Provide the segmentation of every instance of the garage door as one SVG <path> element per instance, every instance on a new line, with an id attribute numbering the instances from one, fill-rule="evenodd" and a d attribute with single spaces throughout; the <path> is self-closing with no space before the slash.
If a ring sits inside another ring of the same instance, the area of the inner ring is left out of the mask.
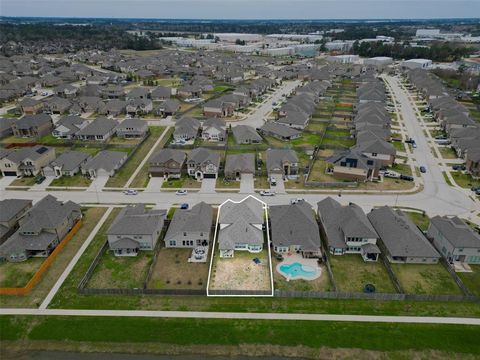
<path id="1" fill-rule="evenodd" d="M 17 172 L 13 171 L 5 171 L 4 174 L 4 176 L 17 176 Z"/>
<path id="2" fill-rule="evenodd" d="M 202 177 L 207 178 L 216 178 L 216 174 L 204 174 L 204 176 Z"/>

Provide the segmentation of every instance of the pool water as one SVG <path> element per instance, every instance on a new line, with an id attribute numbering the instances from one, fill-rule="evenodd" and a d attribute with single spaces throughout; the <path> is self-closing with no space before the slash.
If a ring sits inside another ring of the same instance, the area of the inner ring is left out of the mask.
<path id="1" fill-rule="evenodd" d="M 280 273 L 285 276 L 293 279 L 296 278 L 307 278 L 305 279 L 314 278 L 318 275 L 318 270 L 315 269 L 309 266 L 305 266 L 297 262 L 296 263 L 280 265 L 279 268 Z"/>

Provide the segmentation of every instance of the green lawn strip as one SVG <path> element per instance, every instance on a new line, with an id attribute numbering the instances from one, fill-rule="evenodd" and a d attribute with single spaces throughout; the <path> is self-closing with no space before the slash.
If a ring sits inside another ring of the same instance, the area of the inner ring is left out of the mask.
<path id="1" fill-rule="evenodd" d="M 461 279 L 470 291 L 478 296 L 480 296 L 480 265 L 470 265 L 472 272 L 457 272 L 457 274 Z"/>
<path id="2" fill-rule="evenodd" d="M 364 262 L 360 254 L 348 254 L 341 256 L 330 256 L 330 262 L 332 269 L 339 291 L 346 292 L 363 292 L 364 288 L 366 284 L 374 284 L 377 293 L 394 293 L 395 291 L 394 287 L 382 262 Z"/>
<path id="3" fill-rule="evenodd" d="M 450 180 L 445 171 L 443 171 L 442 174 L 444 178 L 444 179 L 449 186 L 453 186 L 453 185 Z"/>
<path id="4" fill-rule="evenodd" d="M 181 345 L 230 345 L 249 344 L 254 345 L 301 346 L 318 349 L 322 347 L 343 348 L 355 348 L 382 351 L 415 350 L 426 350 L 445 351 L 453 355 L 456 353 L 480 355 L 478 344 L 479 328 L 474 326 L 419 324 L 388 324 L 380 323 L 373 325 L 369 323 L 260 320 L 132 318 L 122 317 L 38 317 L 34 320 L 24 316 L 1 316 L 0 323 L 2 340 L 81 342 L 140 343 L 157 343 Z M 362 336 L 350 336 L 353 334 L 362 334 Z"/>
<path id="5" fill-rule="evenodd" d="M 49 134 L 42 137 L 38 140 L 38 142 L 44 145 L 51 145 L 49 146 L 56 145 L 61 145 L 65 144 L 65 141 L 66 140 L 57 138 L 51 134 Z"/>
<path id="6" fill-rule="evenodd" d="M 457 157 L 456 151 L 449 147 L 440 147 L 439 149 L 440 153 L 444 159 L 456 159 Z"/>
<path id="7" fill-rule="evenodd" d="M 406 175 L 412 176 L 412 171 L 410 166 L 406 164 L 400 164 L 396 163 L 390 168 L 395 171 L 401 174 Z"/>
<path id="8" fill-rule="evenodd" d="M 415 212 L 408 211 L 404 211 L 409 217 L 422 231 L 426 231 L 427 230 L 430 223 L 430 221 L 429 217 L 424 214 Z"/>
<path id="9" fill-rule="evenodd" d="M 451 276 L 441 263 L 436 264 L 392 264 L 393 270 L 406 293 L 415 294 L 447 295 L 451 294 L 456 295 L 461 295 L 462 293 Z"/>
<path id="10" fill-rule="evenodd" d="M 349 148 L 355 145 L 355 140 L 351 139 L 339 139 L 325 138 L 324 136 L 322 143 L 320 144 L 325 145 L 333 145 L 342 146 L 346 148 Z"/>
<path id="11" fill-rule="evenodd" d="M 73 176 L 63 176 L 57 179 L 55 179 L 48 185 L 50 186 L 54 186 L 75 187 L 87 187 L 91 184 L 91 180 L 79 173 Z"/>
<path id="12" fill-rule="evenodd" d="M 77 263 L 53 299 L 51 304 L 53 308 L 57 304 L 65 304 L 70 302 L 74 302 L 79 295 L 77 289 L 79 283 L 99 250 L 106 240 L 106 232 L 121 209 L 119 208 L 114 208 L 95 236 L 91 243 Z"/>
<path id="13" fill-rule="evenodd" d="M 240 181 L 232 180 L 227 180 L 223 178 L 217 178 L 216 183 L 216 188 L 236 189 L 239 189 L 240 187 Z"/>
<path id="14" fill-rule="evenodd" d="M 320 144 L 321 136 L 322 135 L 311 133 L 303 133 L 303 135 L 301 138 L 295 139 L 291 141 L 291 144 L 295 146 L 299 146 L 308 145 L 315 146 Z"/>
<path id="15" fill-rule="evenodd" d="M 472 187 L 476 187 L 480 186 L 480 180 L 471 178 L 471 175 L 456 171 L 452 171 L 451 174 L 456 183 L 461 187 L 470 189 Z"/>
<path id="16" fill-rule="evenodd" d="M 133 180 L 131 184 L 132 189 L 133 188 L 137 188 L 146 187 L 148 183 L 149 179 L 149 165 L 148 160 L 142 167 L 138 174 L 137 175 Z M 157 151 L 164 147 L 170 138 L 170 137 L 174 130 L 174 128 L 170 128 L 164 136 L 162 140 L 160 142 L 155 149 L 155 151 Z"/>
<path id="17" fill-rule="evenodd" d="M 120 169 L 120 170 L 116 172 L 114 176 L 110 177 L 106 184 L 107 187 L 122 187 L 125 185 L 129 178 L 139 165 L 141 161 L 145 158 L 152 147 L 161 135 L 165 129 L 164 127 L 149 127 L 150 133 L 148 138 L 144 141 L 136 151 Z"/>
<path id="18" fill-rule="evenodd" d="M 391 143 L 397 151 L 400 151 L 405 152 L 405 147 L 403 142 L 399 141 L 392 141 Z"/>

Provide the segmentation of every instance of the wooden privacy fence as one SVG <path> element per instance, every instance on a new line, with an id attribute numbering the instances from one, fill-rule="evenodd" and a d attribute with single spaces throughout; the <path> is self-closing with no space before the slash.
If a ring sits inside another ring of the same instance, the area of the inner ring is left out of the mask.
<path id="1" fill-rule="evenodd" d="M 58 245 L 42 264 L 35 274 L 32 277 L 24 287 L 12 288 L 0 288 L 0 295 L 24 295 L 29 293 L 36 284 L 37 284 L 51 264 L 66 245 L 77 232 L 81 225 L 83 220 L 78 220 L 69 232 Z"/>

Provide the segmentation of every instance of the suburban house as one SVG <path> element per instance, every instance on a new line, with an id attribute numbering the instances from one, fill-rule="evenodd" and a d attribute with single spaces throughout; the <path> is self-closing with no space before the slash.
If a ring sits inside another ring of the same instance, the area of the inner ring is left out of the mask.
<path id="1" fill-rule="evenodd" d="M 148 131 L 148 122 L 140 119 L 125 119 L 115 128 L 117 136 L 123 138 L 141 138 L 145 137 Z"/>
<path id="2" fill-rule="evenodd" d="M 257 253 L 263 251 L 264 241 L 263 229 L 265 218 L 265 204 L 251 195 L 239 202 L 235 202 L 228 200 L 219 207 L 219 216 L 218 221 L 219 229 L 217 234 L 220 257 L 233 258 L 235 251 L 247 251 L 251 253 Z"/>
<path id="3" fill-rule="evenodd" d="M 181 98 L 199 98 L 202 94 L 202 90 L 199 86 L 191 85 L 186 85 L 177 89 L 177 96 Z"/>
<path id="4" fill-rule="evenodd" d="M 238 125 L 234 127 L 233 126 L 232 131 L 233 135 L 237 144 L 255 144 L 260 143 L 262 142 L 262 138 L 253 127 L 246 125 Z"/>
<path id="5" fill-rule="evenodd" d="M 165 247 L 170 248 L 188 248 L 205 247 L 209 245 L 210 241 L 212 227 L 213 211 L 212 206 L 204 202 L 200 202 L 189 209 L 177 209 L 174 214 L 164 238 Z"/>
<path id="6" fill-rule="evenodd" d="M 196 138 L 198 134 L 200 127 L 200 123 L 197 119 L 193 118 L 186 117 L 180 119 L 176 122 L 173 137 L 175 141 L 188 141 Z"/>
<path id="7" fill-rule="evenodd" d="M 42 112 L 43 108 L 43 104 L 41 101 L 30 98 L 24 98 L 24 99 L 18 102 L 18 106 L 23 114 L 28 115 L 33 115 Z"/>
<path id="8" fill-rule="evenodd" d="M 12 150 L 7 150 L 7 154 L 0 159 L 0 169 L 3 176 L 35 176 L 41 172 L 42 168 L 55 159 L 55 149 L 52 147 L 48 147 L 40 145 L 37 145 L 32 147 L 28 147 Z"/>
<path id="9" fill-rule="evenodd" d="M 235 109 L 235 105 L 229 102 L 225 102 L 222 98 L 217 98 L 207 101 L 203 106 L 203 112 L 205 117 L 229 117 L 233 115 Z"/>
<path id="10" fill-rule="evenodd" d="M 241 154 L 227 154 L 225 164 L 224 175 L 225 179 L 237 180 L 241 179 L 243 174 L 255 174 L 255 153 L 243 153 Z"/>
<path id="11" fill-rule="evenodd" d="M 151 99 L 154 101 L 159 101 L 163 100 L 170 99 L 170 98 L 172 94 L 172 89 L 168 87 L 165 87 L 161 86 L 156 88 L 151 92 Z"/>
<path id="12" fill-rule="evenodd" d="M 187 161 L 187 169 L 188 175 L 192 176 L 197 180 L 201 180 L 205 178 L 217 178 L 220 162 L 220 155 L 214 151 L 204 148 L 195 148 L 188 154 Z"/>
<path id="13" fill-rule="evenodd" d="M 0 138 L 6 137 L 12 135 L 13 135 L 12 124 L 15 120 L 10 118 L 1 118 L 0 116 Z"/>
<path id="14" fill-rule="evenodd" d="M 327 198 L 317 203 L 322 234 L 327 246 L 329 253 L 333 255 L 356 254 L 360 254 L 364 261 L 377 261 L 380 254 L 380 250 L 377 245 L 378 235 L 365 214 L 359 206 L 353 203 L 343 206 L 338 202 L 330 197 Z"/>
<path id="15" fill-rule="evenodd" d="M 127 114 L 147 114 L 153 110 L 153 104 L 151 100 L 149 99 L 137 98 L 133 98 L 135 99 L 131 99 L 127 100 L 126 105 L 126 110 Z"/>
<path id="16" fill-rule="evenodd" d="M 79 205 L 70 201 L 63 203 L 59 201 L 51 195 L 48 195 L 36 203 L 23 217 L 19 219 L 19 229 L 5 241 L 0 247 L 0 257 L 12 262 L 16 262 L 23 261 L 31 257 L 47 257 L 63 239 L 72 228 L 82 217 L 82 213 Z"/>
<path id="17" fill-rule="evenodd" d="M 468 173 L 472 176 L 472 178 L 476 179 L 480 178 L 480 148 L 476 149 L 474 149 L 468 150 L 465 158 L 466 162 L 466 169 Z"/>
<path id="18" fill-rule="evenodd" d="M 53 127 L 53 123 L 52 119 L 49 115 L 41 113 L 36 115 L 26 115 L 23 117 L 12 123 L 12 129 L 14 136 L 19 137 L 39 137 L 47 135 L 51 133 Z"/>
<path id="19" fill-rule="evenodd" d="M 129 92 L 127 93 L 126 98 L 127 100 L 136 99 L 148 99 L 150 96 L 150 90 L 144 87 L 136 87 Z"/>
<path id="20" fill-rule="evenodd" d="M 387 257 L 390 262 L 395 263 L 417 263 L 434 264 L 439 262 L 440 255 L 429 242 L 420 230 L 404 212 L 386 206 L 372 210 L 367 216 L 379 236 L 379 246 L 381 250 Z"/>
<path id="21" fill-rule="evenodd" d="M 178 100 L 174 99 L 168 99 L 166 100 L 161 102 L 158 106 L 155 111 L 156 114 L 164 117 L 171 116 L 175 115 L 179 110 L 181 106 L 180 102 Z"/>
<path id="22" fill-rule="evenodd" d="M 97 118 L 86 126 L 78 131 L 76 134 L 76 138 L 82 140 L 86 140 L 105 141 L 115 134 L 116 128 L 118 126 L 118 122 L 116 120 L 105 118 Z"/>
<path id="23" fill-rule="evenodd" d="M 368 157 L 357 150 L 352 148 L 331 157 L 327 161 L 333 168 L 333 176 L 335 179 L 352 181 L 359 181 L 363 182 L 372 180 L 379 177 L 379 169 L 380 167 L 376 160 Z"/>
<path id="24" fill-rule="evenodd" d="M 280 140 L 287 141 L 299 138 L 302 136 L 302 132 L 298 130 L 288 126 L 275 122 L 270 121 L 265 123 L 263 126 L 258 129 L 260 133 L 266 136 L 271 136 L 280 139 Z"/>
<path id="25" fill-rule="evenodd" d="M 104 101 L 99 102 L 97 112 L 102 115 L 109 116 L 113 116 L 117 117 L 121 114 L 125 113 L 126 109 L 126 102 L 122 100 L 118 99 L 112 99 L 114 100 L 109 100 L 105 102 L 102 102 Z"/>
<path id="26" fill-rule="evenodd" d="M 433 244 L 439 252 L 448 262 L 452 263 L 457 262 L 469 264 L 480 264 L 480 235 L 476 232 L 462 220 L 457 217 L 445 217 L 436 216 L 431 219 L 427 234 L 428 237 L 433 240 Z"/>
<path id="27" fill-rule="evenodd" d="M 72 105 L 72 103 L 68 100 L 64 98 L 58 97 L 54 96 L 56 97 L 49 98 L 45 101 L 44 102 L 44 111 L 47 113 L 58 114 L 62 114 L 67 113 L 68 109 L 69 110 Z"/>
<path id="28" fill-rule="evenodd" d="M 377 160 L 375 161 L 382 166 L 391 166 L 395 163 L 396 150 L 394 146 L 390 143 L 386 141 L 370 131 L 365 131 L 358 134 L 357 139 L 357 145 L 353 148 L 369 158 Z"/>
<path id="29" fill-rule="evenodd" d="M 77 132 L 87 126 L 91 122 L 87 120 L 78 116 L 66 116 L 61 118 L 55 125 L 55 127 L 52 133 L 53 136 L 60 139 L 74 139 Z"/>
<path id="30" fill-rule="evenodd" d="M 307 258 L 321 258 L 321 243 L 319 230 L 315 215 L 310 205 L 306 201 L 301 201 L 294 204 L 270 206 L 269 211 L 271 226 L 271 238 L 273 245 L 273 250 L 277 253 L 297 253 Z"/>
<path id="31" fill-rule="evenodd" d="M 203 122 L 202 127 L 202 138 L 206 141 L 222 142 L 226 140 L 227 133 L 226 132 L 226 124 L 224 120 L 217 118 L 209 118 Z"/>
<path id="32" fill-rule="evenodd" d="M 17 230 L 18 226 L 19 219 L 32 207 L 32 200 L 14 199 L 5 199 L 0 201 L 0 245 L 15 231 Z"/>
<path id="33" fill-rule="evenodd" d="M 152 209 L 147 209 L 145 204 L 137 204 L 132 206 L 128 206 L 122 209 L 106 233 L 109 247 L 115 256 L 137 256 L 139 250 L 154 250 L 161 233 L 166 217 L 166 210 Z"/>
<path id="34" fill-rule="evenodd" d="M 294 178 L 298 177 L 298 171 L 299 161 L 297 155 L 295 151 L 290 149 L 268 149 L 266 153 L 266 164 L 267 168 L 268 176 L 279 174 L 285 176 L 289 178 Z"/>
<path id="35" fill-rule="evenodd" d="M 149 172 L 150 176 L 155 177 L 164 177 L 165 179 L 172 178 L 180 178 L 182 170 L 186 160 L 186 154 L 182 151 L 168 148 L 164 148 L 156 152 L 150 157 L 149 162 Z"/>
<path id="36" fill-rule="evenodd" d="M 91 157 L 90 154 L 78 151 L 66 151 L 58 156 L 56 159 L 44 167 L 43 168 L 43 174 L 48 177 L 52 177 L 59 178 L 62 176 L 73 176 L 80 172 L 82 166 L 86 164 Z"/>
<path id="37" fill-rule="evenodd" d="M 113 176 L 116 171 L 124 164 L 128 156 L 127 152 L 103 150 L 87 161 L 81 168 L 83 176 L 84 174 L 91 178 L 110 176 Z"/>

